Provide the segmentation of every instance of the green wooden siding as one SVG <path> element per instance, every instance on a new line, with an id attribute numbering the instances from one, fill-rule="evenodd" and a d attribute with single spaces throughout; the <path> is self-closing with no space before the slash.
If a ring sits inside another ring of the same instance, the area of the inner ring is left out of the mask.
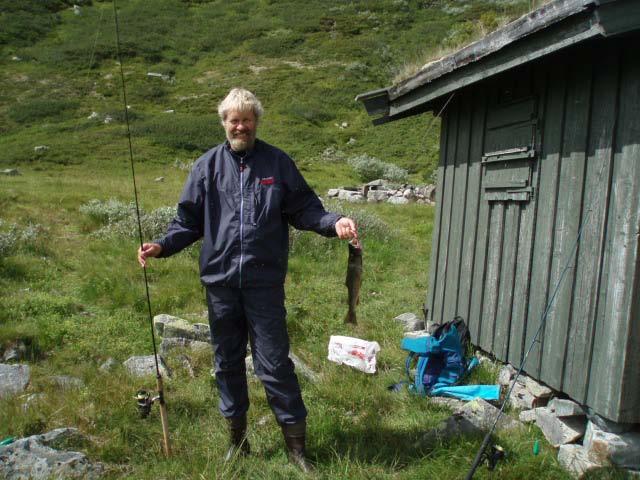
<path id="1" fill-rule="evenodd" d="M 525 372 L 615 421 L 640 423 L 640 266 L 640 56 L 623 48 L 638 36 L 620 41 L 610 40 L 574 48 L 456 92 L 443 116 L 436 221 L 433 237 L 430 282 L 427 298 L 428 320 L 441 322 L 460 314 L 469 325 L 473 343 L 499 358 L 518 366 L 540 326 L 549 301 L 554 297 L 543 328 L 524 367 Z"/>

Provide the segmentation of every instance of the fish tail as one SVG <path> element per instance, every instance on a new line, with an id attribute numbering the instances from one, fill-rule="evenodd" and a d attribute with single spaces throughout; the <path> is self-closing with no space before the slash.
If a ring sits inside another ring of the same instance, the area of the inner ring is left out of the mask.
<path id="1" fill-rule="evenodd" d="M 346 323 L 357 324 L 356 315 L 355 311 L 351 311 L 350 309 L 347 314 L 344 321 Z"/>

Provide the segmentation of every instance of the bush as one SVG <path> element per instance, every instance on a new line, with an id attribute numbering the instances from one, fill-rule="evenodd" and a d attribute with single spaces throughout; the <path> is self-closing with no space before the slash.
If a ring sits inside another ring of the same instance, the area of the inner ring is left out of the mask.
<path id="1" fill-rule="evenodd" d="M 132 202 L 128 204 L 115 199 L 103 200 L 93 199 L 80 207 L 79 211 L 103 226 L 93 233 L 94 236 L 112 236 L 137 237 L 139 232 L 135 204 Z M 144 238 L 156 238 L 162 235 L 175 215 L 175 207 L 164 206 L 148 213 L 140 209 L 140 222 Z"/>
<path id="2" fill-rule="evenodd" d="M 25 247 L 33 245 L 38 237 L 42 229 L 41 225 L 30 224 L 23 228 L 20 227 L 13 223 L 9 223 L 1 219 L 0 220 L 0 258 L 6 257 Z"/>
<path id="3" fill-rule="evenodd" d="M 50 117 L 57 117 L 70 110 L 77 108 L 78 103 L 73 101 L 53 99 L 35 99 L 13 104 L 8 110 L 8 116 L 17 123 L 27 123 Z"/>
<path id="4" fill-rule="evenodd" d="M 367 182 L 381 178 L 394 182 L 405 182 L 408 177 L 408 172 L 404 169 L 393 164 L 384 162 L 375 157 L 365 154 L 353 157 L 348 160 L 349 165 L 354 169 L 362 181 Z"/>

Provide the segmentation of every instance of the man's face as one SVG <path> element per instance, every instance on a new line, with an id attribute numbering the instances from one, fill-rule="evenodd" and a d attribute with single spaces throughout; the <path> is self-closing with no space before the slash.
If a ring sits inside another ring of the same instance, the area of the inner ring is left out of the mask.
<path id="1" fill-rule="evenodd" d="M 256 139 L 257 121 L 253 110 L 245 111 L 239 111 L 233 110 L 227 113 L 223 124 L 227 138 L 231 145 L 231 148 L 235 151 L 245 151 L 252 148 Z"/>

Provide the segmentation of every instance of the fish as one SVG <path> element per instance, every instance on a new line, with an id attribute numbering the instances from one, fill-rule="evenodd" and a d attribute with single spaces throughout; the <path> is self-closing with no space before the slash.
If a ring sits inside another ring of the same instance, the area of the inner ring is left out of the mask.
<path id="1" fill-rule="evenodd" d="M 344 322 L 346 323 L 357 324 L 355 308 L 359 303 L 360 287 L 361 289 L 363 267 L 362 246 L 357 239 L 354 241 L 349 241 L 348 246 L 349 254 L 348 258 L 347 271 L 345 283 L 348 291 L 348 310 Z"/>

